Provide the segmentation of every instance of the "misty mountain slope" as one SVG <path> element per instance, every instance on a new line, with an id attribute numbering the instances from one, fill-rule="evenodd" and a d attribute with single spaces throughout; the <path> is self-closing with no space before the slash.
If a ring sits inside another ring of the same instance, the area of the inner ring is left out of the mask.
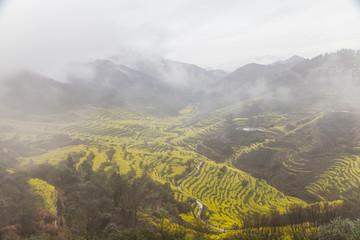
<path id="1" fill-rule="evenodd" d="M 226 76 L 225 72 L 221 70 L 207 70 L 197 66 L 193 64 L 178 62 L 166 59 L 157 59 L 155 58 L 151 59 L 139 56 L 136 56 L 132 58 L 125 58 L 120 55 L 112 57 L 112 59 L 132 68 L 145 73 L 148 75 L 158 79 L 165 83 L 171 87 L 180 88 L 189 90 L 194 91 L 203 91 L 209 85 L 221 79 Z"/>
<path id="2" fill-rule="evenodd" d="M 186 102 L 183 97 L 172 88 L 160 80 L 140 71 L 135 70 L 111 60 L 98 60 L 82 65 L 80 71 L 84 68 L 88 73 L 84 76 L 70 75 L 68 82 L 69 85 L 76 84 L 84 86 L 91 89 L 98 97 L 95 103 L 102 105 L 117 106 L 125 104 L 136 104 L 149 106 L 152 110 L 153 113 L 164 115 L 175 114 L 188 103 Z M 77 69 L 72 70 L 76 73 Z"/>
<path id="3" fill-rule="evenodd" d="M 284 61 L 279 61 L 275 63 L 267 65 L 263 65 L 259 64 L 251 63 L 237 69 L 233 72 L 228 75 L 223 79 L 217 82 L 218 92 L 226 93 L 234 95 L 237 94 L 242 94 L 248 96 L 255 96 L 260 95 L 266 93 L 266 91 L 271 90 L 270 88 L 272 81 L 282 76 L 288 71 L 295 65 L 305 60 L 299 56 L 294 56 L 289 59 Z"/>
<path id="4" fill-rule="evenodd" d="M 93 103 L 97 93 L 90 93 L 89 89 L 88 89 L 76 84 L 69 84 L 58 82 L 40 75 L 30 72 L 23 72 L 9 79 L 7 79 L 2 83 L 3 93 L 1 97 L 1 102 L 15 109 L 30 113 L 41 114 L 61 112 L 76 108 L 85 104 Z"/>
<path id="5" fill-rule="evenodd" d="M 285 64 L 289 66 L 293 66 L 298 64 L 299 63 L 304 61 L 305 59 L 297 55 L 295 55 L 283 61 L 278 61 L 281 63 Z"/>
<path id="6" fill-rule="evenodd" d="M 219 90 L 214 90 L 214 94 L 216 94 L 225 101 L 227 99 L 244 99 L 263 95 L 273 93 L 279 98 L 283 98 L 294 102 L 295 105 L 305 100 L 327 92 L 332 92 L 340 94 L 344 98 L 355 94 L 354 89 L 358 89 L 359 85 L 360 67 L 360 60 L 359 53 L 352 50 L 344 49 L 337 52 L 329 54 L 321 55 L 311 59 L 305 59 L 295 56 L 285 61 L 267 65 L 253 64 L 246 65 L 234 71 L 218 83 Z"/>
<path id="7" fill-rule="evenodd" d="M 343 50 L 330 54 L 320 55 L 312 59 L 302 61 L 294 66 L 289 73 L 274 81 L 274 85 L 283 86 L 290 88 L 294 85 L 301 85 L 305 88 L 309 88 L 314 92 L 337 91 L 347 90 L 350 87 L 358 87 L 359 83 L 359 68 L 360 62 L 356 52 L 351 50 Z"/>
<path id="8" fill-rule="evenodd" d="M 161 114 L 177 114 L 178 110 L 184 107 L 190 102 L 195 102 L 200 99 L 200 95 L 186 89 L 178 89 L 173 86 L 166 83 L 162 79 L 158 79 L 147 74 L 130 68 L 110 60 L 98 60 L 79 66 L 81 69 L 74 69 L 70 75 L 66 83 L 58 82 L 36 74 L 28 72 L 16 75 L 9 79 L 5 79 L 4 82 L 2 103 L 14 108 L 23 110 L 37 114 L 42 113 L 53 113 L 57 111 L 66 111 L 80 107 L 86 104 L 101 104 L 109 105 L 134 104 L 147 105 L 151 107 L 152 111 Z M 171 72 L 167 76 L 174 76 Z M 87 74 L 83 74 L 84 70 Z"/>
<path id="9" fill-rule="evenodd" d="M 171 114 L 175 114 L 176 112 L 190 103 L 197 103 L 203 100 L 209 84 L 223 77 L 225 73 L 219 70 L 205 70 L 195 65 L 176 62 L 164 59 L 150 60 L 143 58 L 136 58 L 136 60 L 123 59 L 123 57 L 118 56 L 105 60 L 98 60 L 79 66 L 79 69 L 74 68 L 69 76 L 68 82 L 87 86 L 102 97 L 98 100 L 102 104 L 116 105 L 127 103 L 136 103 L 150 106 L 155 111 Z M 85 71 L 87 74 L 80 74 Z"/>
<path id="10" fill-rule="evenodd" d="M 84 65 L 81 67 L 87 68 L 90 73 L 88 76 L 82 78 L 70 77 L 69 82 L 76 82 L 87 85 L 96 89 L 105 90 L 112 91 L 110 90 L 116 91 L 124 97 L 133 96 L 149 95 L 167 91 L 169 91 L 166 85 L 149 75 L 143 72 L 138 71 L 116 63 L 116 62 L 109 60 L 98 60 Z"/>
<path id="11" fill-rule="evenodd" d="M 336 53 L 321 56 L 308 60 L 295 56 L 287 60 L 268 65 L 250 64 L 240 68 L 222 79 L 224 73 L 220 71 L 209 71 L 190 64 L 179 63 L 163 59 L 156 61 L 138 59 L 132 62 L 134 69 L 113 60 L 99 60 L 81 65 L 70 74 L 67 84 L 53 81 L 46 82 L 44 76 L 42 81 L 31 75 L 21 74 L 15 77 L 15 81 L 8 81 L 6 88 L 9 92 L 3 102 L 14 107 L 24 105 L 24 109 L 31 111 L 33 105 L 35 112 L 48 112 L 57 108 L 61 111 L 85 104 L 100 104 L 117 105 L 127 103 L 137 103 L 152 106 L 154 110 L 168 109 L 173 114 L 190 103 L 200 104 L 209 109 L 214 109 L 220 106 L 225 106 L 235 101 L 269 94 L 272 105 L 279 105 L 275 102 L 282 101 L 290 110 L 319 95 L 329 92 L 336 92 L 344 96 L 350 97 L 355 94 L 355 86 L 359 86 L 359 58 L 355 51 L 343 50 Z M 84 68 L 87 73 L 82 75 Z"/>

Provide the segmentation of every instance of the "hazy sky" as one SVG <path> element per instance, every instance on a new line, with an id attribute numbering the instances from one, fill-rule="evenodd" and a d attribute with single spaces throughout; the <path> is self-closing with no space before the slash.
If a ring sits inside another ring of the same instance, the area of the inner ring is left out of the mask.
<path id="1" fill-rule="evenodd" d="M 0 3 L 0 60 L 2 69 L 14 66 L 28 67 L 55 77 L 56 73 L 62 71 L 68 62 L 78 62 L 113 55 L 124 49 L 129 49 L 151 55 L 160 56 L 180 61 L 192 63 L 208 68 L 221 68 L 229 71 L 249 62 L 269 63 L 296 54 L 306 57 L 312 57 L 321 53 L 331 52 L 343 48 L 360 49 L 360 1 L 352 0 L 255 0 L 250 1 L 240 0 L 102 0 L 10 0 Z"/>

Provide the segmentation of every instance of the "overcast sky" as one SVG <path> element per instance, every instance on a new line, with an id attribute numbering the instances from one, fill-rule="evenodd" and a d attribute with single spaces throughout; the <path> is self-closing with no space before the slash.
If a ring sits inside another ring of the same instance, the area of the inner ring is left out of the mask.
<path id="1" fill-rule="evenodd" d="M 255 0 L 249 1 L 239 0 L 71 0 L 6 0 L 0 3 L 0 64 L 2 68 L 9 68 L 14 66 L 31 68 L 45 74 L 51 75 L 63 70 L 69 62 L 74 63 L 117 54 L 126 48 L 152 56 L 159 56 L 183 62 L 193 63 L 206 68 L 220 68 L 230 71 L 248 62 L 268 63 L 297 54 L 306 57 L 312 57 L 321 53 L 331 52 L 343 48 L 360 49 L 360 4 L 358 0 Z"/>

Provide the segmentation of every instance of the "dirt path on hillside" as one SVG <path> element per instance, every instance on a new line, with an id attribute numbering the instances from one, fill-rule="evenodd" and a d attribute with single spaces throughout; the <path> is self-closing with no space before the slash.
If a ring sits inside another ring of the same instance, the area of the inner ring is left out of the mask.
<path id="1" fill-rule="evenodd" d="M 185 181 L 191 176 L 197 174 L 197 172 L 198 172 L 200 168 L 203 163 L 203 161 L 200 161 L 196 168 L 194 173 L 188 175 L 182 180 L 178 186 L 178 188 L 182 191 L 183 191 L 182 189 L 182 185 L 184 181 Z"/>

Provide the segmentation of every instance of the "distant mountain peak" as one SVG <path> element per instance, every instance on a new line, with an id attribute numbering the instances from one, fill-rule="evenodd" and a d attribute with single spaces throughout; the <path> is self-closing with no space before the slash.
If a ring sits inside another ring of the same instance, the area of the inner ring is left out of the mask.
<path id="1" fill-rule="evenodd" d="M 297 55 L 295 55 L 285 60 L 280 60 L 275 62 L 271 64 L 268 65 L 273 65 L 284 64 L 289 66 L 293 66 L 305 60 L 305 58 L 303 58 Z"/>
<path id="2" fill-rule="evenodd" d="M 295 55 L 291 57 L 284 61 L 283 62 L 283 63 L 288 64 L 296 64 L 305 60 L 305 59 L 297 55 Z"/>

